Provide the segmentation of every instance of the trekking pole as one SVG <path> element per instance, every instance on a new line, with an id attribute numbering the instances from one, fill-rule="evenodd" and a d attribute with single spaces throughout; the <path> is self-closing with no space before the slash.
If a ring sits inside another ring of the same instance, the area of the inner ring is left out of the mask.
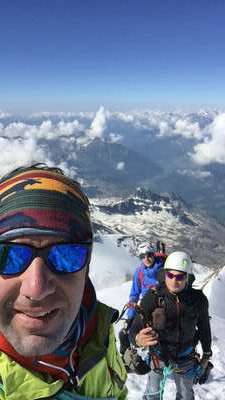
<path id="1" fill-rule="evenodd" d="M 156 252 L 160 252 L 160 242 L 161 241 L 157 240 L 156 245 Z"/>
<path id="2" fill-rule="evenodd" d="M 136 303 L 129 302 L 125 304 L 122 310 L 115 323 L 117 323 L 121 320 L 125 313 L 129 308 L 135 308 L 136 304 Z"/>

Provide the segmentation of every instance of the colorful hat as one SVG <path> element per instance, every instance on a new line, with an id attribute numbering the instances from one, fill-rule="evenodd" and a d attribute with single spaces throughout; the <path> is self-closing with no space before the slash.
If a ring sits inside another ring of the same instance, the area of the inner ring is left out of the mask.
<path id="1" fill-rule="evenodd" d="M 92 242 L 92 228 L 90 219 L 89 202 L 78 183 L 63 175 L 60 170 L 48 168 L 34 167 L 23 169 L 18 169 L 0 181 L 0 240 L 6 240 L 32 234 L 48 234 L 60 236 L 73 241 Z"/>

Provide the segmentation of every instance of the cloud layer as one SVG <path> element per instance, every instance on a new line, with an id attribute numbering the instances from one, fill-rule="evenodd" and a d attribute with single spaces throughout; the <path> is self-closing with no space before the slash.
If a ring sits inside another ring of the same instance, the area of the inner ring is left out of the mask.
<path id="1" fill-rule="evenodd" d="M 210 164 L 216 162 L 220 163 L 225 164 L 225 113 L 216 116 L 213 122 L 206 128 L 204 133 L 203 140 L 199 143 L 195 145 L 193 149 L 193 153 L 192 157 L 195 162 L 202 165 Z"/>
<path id="2" fill-rule="evenodd" d="M 58 154 L 57 162 L 66 170 L 70 171 L 68 160 L 71 162 L 76 160 L 76 152 L 77 146 L 86 146 L 92 141 L 98 139 L 114 143 L 122 143 L 125 137 L 128 143 L 131 134 L 141 141 L 144 136 L 156 141 L 169 140 L 182 140 L 188 142 L 190 150 L 186 156 L 194 163 L 200 166 L 208 165 L 215 162 L 225 164 L 225 114 L 221 111 L 199 111 L 195 113 L 185 113 L 180 111 L 168 112 L 146 110 L 129 112 L 109 112 L 102 105 L 96 113 L 59 113 L 55 114 L 43 113 L 19 118 L 0 111 L 0 142 L 1 148 L 0 171 L 1 175 L 18 166 L 39 161 L 54 164 L 55 160 L 53 156 L 58 148 L 58 152 L 65 150 L 62 160 Z M 120 170 L 126 167 L 121 159 L 116 168 Z M 207 176 L 207 172 L 202 171 L 202 177 Z M 68 147 L 73 150 L 66 153 Z"/>

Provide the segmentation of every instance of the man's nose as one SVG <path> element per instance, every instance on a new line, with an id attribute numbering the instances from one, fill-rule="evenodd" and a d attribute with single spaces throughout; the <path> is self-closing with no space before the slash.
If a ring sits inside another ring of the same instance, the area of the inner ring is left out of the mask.
<path id="1" fill-rule="evenodd" d="M 40 257 L 35 257 L 29 267 L 28 267 L 20 277 L 21 279 L 21 285 L 20 294 L 28 298 L 32 298 L 32 300 L 40 301 L 44 299 L 48 296 L 54 293 L 56 289 L 55 284 L 55 280 L 53 274 L 49 269 L 45 263 L 44 259 Z"/>

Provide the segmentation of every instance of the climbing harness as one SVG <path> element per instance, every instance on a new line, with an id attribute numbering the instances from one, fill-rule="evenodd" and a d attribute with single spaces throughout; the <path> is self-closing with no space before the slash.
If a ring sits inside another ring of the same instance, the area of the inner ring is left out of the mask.
<path id="1" fill-rule="evenodd" d="M 159 395 L 159 400 L 163 400 L 163 396 L 166 383 L 167 379 L 172 373 L 181 374 L 193 380 L 193 384 L 198 384 L 196 383 L 202 384 L 206 382 L 213 367 L 213 365 L 209 360 L 207 367 L 204 369 L 199 362 L 196 357 L 196 362 L 193 366 L 187 365 L 184 367 L 179 367 L 179 364 L 171 363 L 163 368 L 159 368 L 158 370 L 153 369 L 157 373 L 162 373 L 162 379 L 160 382 L 159 391 L 155 392 L 146 392 L 143 397 L 147 400 L 151 400 L 151 396 Z M 192 363 L 193 365 L 193 358 Z"/>

